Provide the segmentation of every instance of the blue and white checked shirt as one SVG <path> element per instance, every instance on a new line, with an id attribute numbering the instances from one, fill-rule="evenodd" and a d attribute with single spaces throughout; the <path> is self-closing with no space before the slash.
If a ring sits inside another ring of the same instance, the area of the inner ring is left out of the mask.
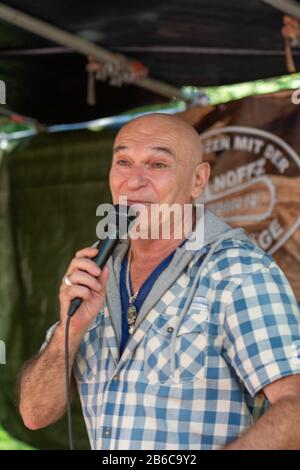
<path id="1" fill-rule="evenodd" d="M 246 237 L 234 235 L 235 231 L 228 232 L 228 238 L 220 242 L 206 264 L 204 260 L 211 245 L 211 241 L 192 255 L 183 254 L 183 247 L 154 285 L 138 317 L 136 329 L 120 358 L 119 355 L 121 311 L 117 290 L 118 278 L 111 274 L 105 306 L 87 332 L 76 356 L 74 370 L 92 449 L 157 449 L 219 449 L 236 438 L 266 410 L 268 402 L 260 392 L 265 385 L 285 376 L 300 373 L 300 317 L 298 307 L 289 283 L 275 262 Z M 213 231 L 216 239 L 227 230 L 227 226 L 210 214 L 206 218 L 206 231 Z M 199 278 L 192 299 L 183 318 L 182 312 L 196 276 Z M 111 263 L 111 272 L 117 273 L 125 249 Z"/>

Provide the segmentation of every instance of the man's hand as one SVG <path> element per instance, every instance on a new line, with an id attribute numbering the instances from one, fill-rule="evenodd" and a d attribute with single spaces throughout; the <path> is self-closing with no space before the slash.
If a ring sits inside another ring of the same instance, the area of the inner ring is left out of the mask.
<path id="1" fill-rule="evenodd" d="M 77 297 L 82 298 L 83 302 L 76 312 L 71 322 L 71 332 L 82 334 L 98 314 L 105 300 L 105 289 L 108 277 L 108 268 L 106 267 L 101 271 L 95 262 L 90 259 L 96 256 L 98 252 L 97 248 L 89 247 L 78 251 L 72 260 L 67 270 L 67 276 L 72 285 L 69 286 L 62 282 L 59 295 L 60 303 L 60 307 L 61 327 L 65 326 L 68 311 L 72 300 Z"/>

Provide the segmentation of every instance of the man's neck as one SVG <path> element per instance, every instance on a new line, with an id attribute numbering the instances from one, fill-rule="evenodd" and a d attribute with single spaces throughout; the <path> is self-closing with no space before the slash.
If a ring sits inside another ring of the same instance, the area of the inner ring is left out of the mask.
<path id="1" fill-rule="evenodd" d="M 150 239 L 152 238 L 145 239 L 139 238 L 131 241 L 131 247 L 132 263 L 140 265 L 141 263 L 145 263 L 145 265 L 157 264 L 157 261 L 161 261 L 176 249 L 185 239 L 187 234 L 192 227 L 185 227 L 186 231 L 182 228 L 181 233 L 182 237 L 175 237 L 175 231 L 173 226 L 171 229 L 172 236 L 168 239 L 161 238 L 157 239 Z M 194 227 L 196 222 L 195 211 L 193 211 L 192 218 L 192 226 Z"/>
<path id="2" fill-rule="evenodd" d="M 150 262 L 156 263 L 157 260 L 161 261 L 176 249 L 182 242 L 184 238 L 180 239 L 175 239 L 167 240 L 163 239 L 153 240 L 144 240 L 140 239 L 136 240 L 132 240 L 131 244 L 132 258 L 132 262 L 139 264 L 144 263 L 147 265 L 152 263 Z"/>

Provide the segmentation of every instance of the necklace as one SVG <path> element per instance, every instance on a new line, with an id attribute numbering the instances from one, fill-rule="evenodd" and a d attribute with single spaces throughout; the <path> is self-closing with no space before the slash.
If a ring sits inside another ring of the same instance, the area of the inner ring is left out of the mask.
<path id="1" fill-rule="evenodd" d="M 135 305 L 134 304 L 139 292 L 139 288 L 132 296 L 132 293 L 130 283 L 130 275 L 131 253 L 131 249 L 129 252 L 127 265 L 126 270 L 126 286 L 128 294 L 129 300 L 129 306 L 127 310 L 127 314 L 128 328 L 129 334 L 132 335 L 134 331 L 135 324 L 137 316 L 137 310 Z"/>

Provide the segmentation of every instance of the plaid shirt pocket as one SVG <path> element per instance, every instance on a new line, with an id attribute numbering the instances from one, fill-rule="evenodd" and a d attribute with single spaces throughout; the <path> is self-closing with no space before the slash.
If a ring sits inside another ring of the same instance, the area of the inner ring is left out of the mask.
<path id="1" fill-rule="evenodd" d="M 199 304 L 192 305 L 180 325 L 176 340 L 175 374 L 179 381 L 190 381 L 199 378 L 202 374 L 205 361 L 205 353 L 207 345 L 207 327 L 208 309 L 203 307 L 199 312 Z M 145 347 L 145 357 L 143 371 L 150 383 L 166 383 L 172 381 L 171 358 L 171 343 L 174 329 L 178 320 L 178 316 L 169 316 L 162 314 L 155 320 L 148 332 Z"/>
<path id="2" fill-rule="evenodd" d="M 206 354 L 207 356 L 208 336 L 207 332 L 208 324 L 208 309 L 207 305 L 201 304 L 197 301 L 191 303 L 191 306 L 187 313 L 180 326 L 177 337 L 176 348 L 176 368 L 178 372 L 174 371 L 180 381 L 191 381 L 199 379 L 203 376 Z"/>

